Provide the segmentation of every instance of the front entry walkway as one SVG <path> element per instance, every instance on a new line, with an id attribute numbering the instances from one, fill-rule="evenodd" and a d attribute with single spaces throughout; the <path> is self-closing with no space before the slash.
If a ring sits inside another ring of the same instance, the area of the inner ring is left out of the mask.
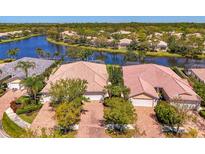
<path id="1" fill-rule="evenodd" d="M 42 128 L 43 129 L 45 129 L 46 134 L 48 134 L 49 135 L 52 130 L 53 130 L 56 125 L 55 114 L 55 112 L 48 102 L 46 102 L 40 110 L 38 114 L 34 120 L 31 125 L 31 130 L 35 133 L 37 134 L 35 135 L 41 135 Z"/>
<path id="2" fill-rule="evenodd" d="M 103 104 L 98 102 L 89 102 L 84 104 L 84 113 L 81 114 L 81 121 L 80 121 L 78 133 L 76 137 L 81 138 L 108 138 L 109 136 L 105 133 L 105 129 L 103 126 Z"/>
<path id="3" fill-rule="evenodd" d="M 137 128 L 138 128 L 140 132 L 144 134 L 142 137 L 151 138 L 160 138 L 164 137 L 163 133 L 161 132 L 161 128 L 159 123 L 156 121 L 155 112 L 154 114 L 154 109 L 151 107 L 138 107 L 139 106 L 135 107 L 135 108 L 137 115 Z"/>

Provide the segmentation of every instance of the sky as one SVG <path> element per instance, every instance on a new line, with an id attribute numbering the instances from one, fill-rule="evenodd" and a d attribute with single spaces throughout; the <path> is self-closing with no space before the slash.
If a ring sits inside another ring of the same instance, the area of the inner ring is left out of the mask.
<path id="1" fill-rule="evenodd" d="M 121 23 L 124 22 L 133 22 L 152 23 L 167 23 L 184 22 L 188 22 L 205 23 L 205 16 L 0 16 L 0 23 L 71 23 L 96 22 L 100 23 L 101 22 Z"/>

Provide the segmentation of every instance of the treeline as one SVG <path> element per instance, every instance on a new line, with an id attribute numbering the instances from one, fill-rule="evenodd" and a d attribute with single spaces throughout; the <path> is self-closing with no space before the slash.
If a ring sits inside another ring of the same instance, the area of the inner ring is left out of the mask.
<path id="1" fill-rule="evenodd" d="M 0 24 L 0 32 L 29 29 L 31 30 L 34 29 L 39 29 L 39 31 L 45 31 L 43 32 L 50 30 L 54 28 L 61 29 L 62 31 L 68 29 L 76 30 L 78 32 L 90 30 L 95 31 L 104 30 L 108 32 L 114 32 L 123 29 L 123 30 L 127 30 L 132 32 L 143 31 L 148 33 L 164 31 L 173 31 L 191 33 L 199 32 L 201 33 L 205 33 L 204 29 L 205 25 L 204 23 L 77 23 L 57 24 L 48 24 L 44 23 L 34 24 L 2 24 L 4 23 Z"/>

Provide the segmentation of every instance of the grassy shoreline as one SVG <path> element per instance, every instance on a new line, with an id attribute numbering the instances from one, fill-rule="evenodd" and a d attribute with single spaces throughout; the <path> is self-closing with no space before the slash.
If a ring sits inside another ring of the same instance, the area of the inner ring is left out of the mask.
<path id="1" fill-rule="evenodd" d="M 0 43 L 0 44 L 12 42 L 18 41 L 31 38 L 32 37 L 40 36 L 40 34 L 34 34 L 27 36 L 13 39 L 6 40 L 2 40 Z"/>
<path id="2" fill-rule="evenodd" d="M 54 40 L 50 39 L 52 38 L 47 38 L 47 41 L 54 44 L 70 47 L 78 47 L 83 49 L 94 50 L 100 52 L 105 52 L 117 54 L 125 54 L 129 51 L 126 49 L 112 49 L 102 48 L 90 47 L 86 46 L 82 46 L 75 44 L 70 44 L 62 42 L 58 42 Z M 170 57 L 181 58 L 185 58 L 185 57 L 181 55 L 176 53 L 172 53 L 159 51 L 160 52 L 148 52 L 147 51 L 146 56 L 153 57 Z M 205 59 L 205 55 L 203 54 L 204 55 L 199 55 L 199 58 L 204 59 Z M 139 52 L 135 51 L 137 55 L 137 53 Z"/>

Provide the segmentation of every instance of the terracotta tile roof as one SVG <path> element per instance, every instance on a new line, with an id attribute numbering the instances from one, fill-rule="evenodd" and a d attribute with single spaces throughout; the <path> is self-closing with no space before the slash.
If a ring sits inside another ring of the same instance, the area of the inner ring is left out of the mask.
<path id="1" fill-rule="evenodd" d="M 197 68 L 195 69 L 191 69 L 192 72 L 201 80 L 205 82 L 205 68 Z"/>
<path id="2" fill-rule="evenodd" d="M 87 80 L 88 83 L 87 92 L 103 92 L 104 86 L 106 86 L 108 78 L 107 70 L 106 69 L 106 65 L 80 61 L 81 62 L 76 62 L 62 65 L 54 74 L 50 76 L 49 81 L 48 79 L 47 84 L 42 91 L 46 93 L 50 89 L 51 83 L 55 83 L 57 81 L 61 79 L 78 79 L 76 78 Z"/>
<path id="3" fill-rule="evenodd" d="M 153 89 L 156 88 L 162 88 L 165 92 L 170 100 L 179 97 L 183 100 L 185 100 L 200 101 L 200 97 L 194 92 L 191 86 L 187 82 L 182 79 L 175 73 L 169 68 L 167 67 L 154 64 L 143 64 L 141 65 L 124 66 L 123 69 L 123 76 L 125 85 L 130 88 L 131 92 L 131 96 L 139 94 L 142 91 L 140 86 L 138 86 L 139 84 L 138 82 L 145 85 L 143 89 L 145 93 L 149 94 L 156 95 L 156 91 L 154 94 Z M 134 85 L 132 84 L 136 84 L 136 86 Z M 141 80 L 138 79 L 140 78 Z"/>

